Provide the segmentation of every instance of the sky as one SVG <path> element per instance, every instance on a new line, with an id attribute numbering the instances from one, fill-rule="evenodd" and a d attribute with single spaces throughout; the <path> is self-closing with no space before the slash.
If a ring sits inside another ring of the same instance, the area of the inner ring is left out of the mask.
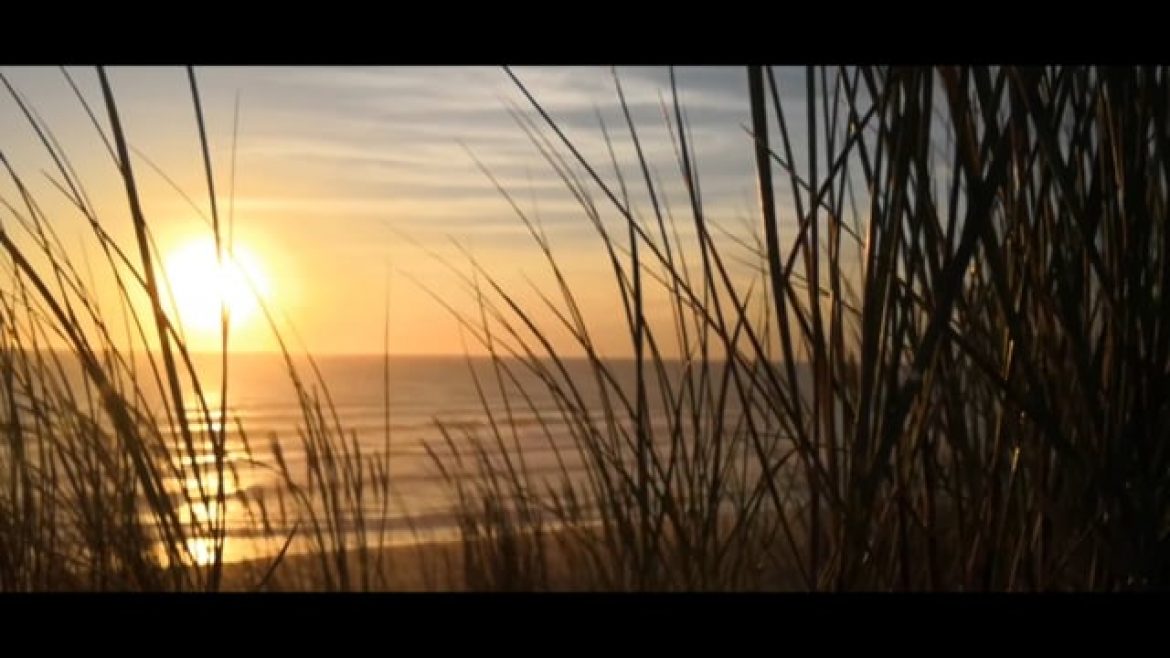
<path id="1" fill-rule="evenodd" d="M 541 300 L 528 283 L 555 293 L 549 271 L 519 216 L 475 160 L 541 222 L 603 352 L 624 357 L 630 349 L 608 262 L 590 221 L 512 114 L 540 119 L 502 68 L 196 67 L 221 213 L 232 217 L 234 242 L 270 303 L 307 349 L 318 354 L 381 353 L 387 328 L 391 353 L 428 354 L 475 352 L 442 301 L 463 312 L 475 306 L 436 255 L 469 272 L 462 246 L 526 305 L 538 308 Z M 211 216 L 192 99 L 184 68 L 109 68 L 109 74 L 152 232 L 175 281 L 180 313 L 204 315 L 194 300 L 206 278 L 193 254 L 211 233 L 200 215 Z M 751 233 L 758 226 L 746 72 L 744 68 L 677 68 L 679 95 L 689 123 L 706 209 L 713 221 L 731 231 Z M 6 67 L 0 71 L 50 129 L 84 184 L 107 230 L 126 246 L 134 245 L 125 192 L 100 137 L 60 69 Z M 614 143 L 616 161 L 629 181 L 641 177 L 609 67 L 521 67 L 513 70 L 606 180 L 617 181 L 597 117 L 602 117 Z M 0 97 L 0 150 L 33 192 L 62 241 L 96 269 L 101 261 L 88 226 L 41 173 L 54 166 L 9 93 Z M 667 68 L 616 69 L 645 153 L 680 217 L 687 199 L 662 111 L 672 98 Z M 230 340 L 234 350 L 265 351 L 276 347 L 258 313 L 241 306 Z M 69 72 L 105 127 L 106 114 L 95 70 L 69 67 Z M 196 350 L 217 349 L 220 340 L 213 321 L 188 316 L 189 340 Z M 780 69 L 784 105 L 802 108 L 803 70 Z M 20 194 L 10 179 L 2 181 L 0 197 L 17 207 Z M 650 314 L 665 314 L 665 301 L 651 300 Z M 13 227 L 10 210 L 0 208 L 0 221 Z M 635 204 L 644 214 L 650 208 L 643 192 Z M 681 222 L 683 238 L 694 234 Z M 113 285 L 97 285 L 112 296 Z"/>

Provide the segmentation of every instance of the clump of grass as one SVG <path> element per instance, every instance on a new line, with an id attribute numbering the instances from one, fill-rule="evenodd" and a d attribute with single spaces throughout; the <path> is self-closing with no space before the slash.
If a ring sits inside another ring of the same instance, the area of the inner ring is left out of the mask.
<path id="1" fill-rule="evenodd" d="M 142 214 L 124 135 L 104 71 L 98 71 L 113 138 L 103 135 L 125 187 L 140 260 L 136 263 L 110 239 L 64 153 L 48 130 L 10 85 L 4 83 L 58 168 L 48 177 L 89 224 L 116 284 L 132 347 L 121 349 L 92 289 L 83 280 L 53 230 L 53 219 L 43 212 L 19 173 L 4 159 L 5 170 L 20 196 L 18 203 L 3 202 L 10 218 L 0 233 L 0 243 L 12 267 L 10 294 L 5 297 L 4 344 L 7 448 L 2 455 L 13 481 L 4 506 L 7 526 L 23 530 L 3 543 L 18 554 L 6 562 L 5 584 L 13 589 L 66 587 L 163 589 L 215 588 L 218 571 L 193 567 L 189 540 L 202 536 L 219 547 L 223 531 L 207 518 L 182 518 L 181 508 L 223 506 L 223 447 L 211 431 L 197 437 L 191 430 L 182 396 L 182 376 L 194 374 L 182 340 L 162 309 L 162 292 L 152 263 L 154 246 Z M 196 500 L 184 486 L 182 504 L 167 491 L 167 479 L 198 482 Z M 200 456 L 211 453 L 218 468 L 215 490 L 209 490 Z M 159 353 L 146 352 L 146 373 L 132 345 L 151 345 L 147 323 L 152 324 Z M 154 383 L 166 403 L 161 409 L 147 404 L 146 389 Z M 192 379 L 207 429 L 215 426 L 196 380 Z M 24 235 L 14 238 L 8 231 L 13 221 Z M 143 314 L 137 304 L 145 298 L 151 311 Z M 52 351 L 49 346 L 64 343 L 67 352 Z M 164 555 L 154 553 L 160 539 Z"/>
<path id="2" fill-rule="evenodd" d="M 733 244 L 721 239 L 700 195 L 697 160 L 676 91 L 666 114 L 686 195 L 682 201 L 695 241 L 683 245 L 674 213 L 643 152 L 619 83 L 615 88 L 640 172 L 633 179 L 587 159 L 513 73 L 535 113 L 516 118 L 577 202 L 608 255 L 634 358 L 626 370 L 599 355 L 579 305 L 539 224 L 498 185 L 546 257 L 552 283 L 540 310 L 569 332 L 584 359 L 577 366 L 549 340 L 554 325 L 541 322 L 473 258 L 464 282 L 479 307 L 478 318 L 450 309 L 491 358 L 498 389 L 510 403 L 569 428 L 572 469 L 548 426 L 541 427 L 561 466 L 555 478 L 526 472 L 515 422 L 490 416 L 490 436 L 474 450 L 480 485 L 459 484 L 472 581 L 488 587 L 550 587 L 544 529 L 552 526 L 577 587 L 608 589 L 739 589 L 743 588 L 997 590 L 1165 588 L 1170 544 L 1167 434 L 1170 333 L 1166 331 L 1170 244 L 1166 214 L 1170 164 L 1165 68 L 808 68 L 803 116 L 788 116 L 772 69 L 748 67 L 749 147 L 755 155 L 759 199 L 758 232 Z M 649 323 L 646 309 L 653 290 L 669 300 L 670 322 Z M 549 414 L 529 402 L 536 387 L 554 396 L 558 411 Z M 757 278 L 736 276 L 735 260 L 759 263 Z M 795 237 L 783 242 L 784 217 L 794 218 Z M 536 378 L 522 385 L 518 369 Z"/>
<path id="3" fill-rule="evenodd" d="M 749 66 L 745 147 L 754 155 L 759 206 L 754 231 L 736 235 L 705 207 L 695 146 L 673 78 L 664 115 L 684 193 L 672 199 L 656 176 L 615 75 L 624 126 L 600 126 L 611 161 L 591 162 L 514 75 L 535 114 L 515 113 L 519 125 L 580 207 L 605 253 L 633 358 L 619 361 L 601 354 L 582 304 L 541 225 L 498 184 L 543 255 L 551 276 L 532 309 L 469 254 L 470 273 L 455 267 L 474 303 L 471 313 L 440 298 L 490 358 L 474 378 L 488 423 L 482 432 L 440 424 L 431 452 L 460 509 L 459 587 L 478 589 L 854 589 L 1014 590 L 1163 588 L 1170 579 L 1170 456 L 1167 187 L 1170 183 L 1166 68 L 807 68 L 804 113 L 787 112 L 773 70 Z M 169 315 L 149 223 L 139 202 L 131 146 L 106 77 L 99 71 L 107 128 L 80 92 L 77 96 L 105 143 L 124 189 L 135 244 L 117 245 L 53 134 L 5 79 L 3 83 L 55 164 L 48 178 L 86 224 L 118 293 L 116 309 L 102 308 L 91 278 L 72 260 L 20 170 L 0 154 L 15 196 L 3 199 L 0 245 L 10 273 L 0 299 L 0 589 L 221 589 L 229 504 L 276 541 L 277 558 L 246 574 L 243 589 L 371 589 L 391 587 L 393 566 L 383 560 L 386 511 L 397 495 L 390 476 L 390 420 L 381 452 L 370 453 L 340 419 L 315 362 L 305 376 L 280 332 L 275 331 L 300 408 L 305 473 L 292 472 L 278 439 L 261 458 L 237 420 L 238 445 L 228 439 L 227 362 L 221 361 L 219 409 L 211 408 L 181 331 Z M 218 256 L 230 258 L 230 220 L 221 224 L 195 75 L 189 72 Z M 237 462 L 269 467 L 280 484 L 275 494 L 231 488 Z M 552 466 L 534 461 L 532 433 L 547 444 Z M 294 571 L 282 560 L 295 545 L 310 554 Z M 636 155 L 633 175 L 617 164 L 621 147 Z M 554 331 L 571 336 L 574 354 L 554 346 Z M 663 322 L 648 310 L 661 299 L 668 311 Z M 231 318 L 221 315 L 224 360 Z M 378 528 L 366 511 L 381 508 Z"/>
<path id="4" fill-rule="evenodd" d="M 18 197 L 4 200 L 0 244 L 11 274 L 0 298 L 0 425 L 3 435 L 0 460 L 6 483 L 0 495 L 0 589 L 218 590 L 222 588 L 228 509 L 264 535 L 279 535 L 275 558 L 231 585 L 236 588 L 370 589 L 387 585 L 387 563 L 370 557 L 385 547 L 385 528 L 365 519 L 363 503 L 372 503 L 385 513 L 394 494 L 389 481 L 389 426 L 383 452 L 367 455 L 338 416 L 317 365 L 310 357 L 311 377 L 303 378 L 280 331 L 273 310 L 259 300 L 280 347 L 302 414 L 300 441 L 309 459 L 304 479 L 290 472 L 275 436 L 267 459 L 254 455 L 244 426 L 236 419 L 238 439 L 229 440 L 228 373 L 230 314 L 222 308 L 219 409 L 211 407 L 181 329 L 168 310 L 169 285 L 157 267 L 158 255 L 139 196 L 131 145 L 105 72 L 98 69 L 107 129 L 67 72 L 62 71 L 108 150 L 124 191 L 136 243 L 129 249 L 114 241 L 55 136 L 5 78 L 1 80 L 57 168 L 47 178 L 86 223 L 117 291 L 118 309 L 103 309 L 87 262 L 88 282 L 52 228 L 64 218 L 46 213 L 17 169 L 0 152 L 0 161 Z M 208 226 L 220 262 L 231 257 L 231 216 L 221 222 L 195 72 L 187 68 L 211 210 Z M 270 469 L 277 481 L 276 498 L 238 485 L 237 463 Z M 319 559 L 293 577 L 280 571 L 283 558 L 299 538 Z"/>

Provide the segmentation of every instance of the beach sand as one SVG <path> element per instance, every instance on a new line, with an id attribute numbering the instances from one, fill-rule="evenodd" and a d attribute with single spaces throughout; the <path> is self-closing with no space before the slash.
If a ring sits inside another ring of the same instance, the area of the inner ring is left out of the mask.
<path id="1" fill-rule="evenodd" d="M 342 559 L 351 575 L 350 588 L 356 590 L 372 589 L 394 591 L 461 591 L 463 579 L 455 576 L 461 572 L 463 546 L 456 542 L 436 542 L 412 545 L 402 545 L 368 550 L 364 559 L 370 565 L 371 583 L 362 583 L 363 561 L 361 551 L 354 549 L 347 551 Z M 328 583 L 339 571 L 339 560 L 336 554 L 324 556 L 305 553 L 285 556 L 276 567 L 265 585 L 258 587 L 274 561 L 270 558 L 224 564 L 223 587 L 224 591 L 306 591 L 339 589 L 339 582 Z"/>
<path id="2" fill-rule="evenodd" d="M 535 556 L 536 542 L 529 537 L 517 546 L 512 559 L 499 562 L 514 565 L 512 569 L 495 575 L 495 583 L 470 584 L 465 575 L 465 561 L 472 545 L 461 541 L 435 541 L 367 549 L 364 553 L 353 548 L 340 555 L 336 552 L 286 555 L 274 569 L 266 584 L 260 587 L 274 559 L 269 558 L 230 563 L 223 565 L 223 591 L 308 591 L 325 590 L 429 592 L 448 592 L 508 589 L 543 589 L 566 590 L 579 589 L 583 579 L 573 577 L 579 568 L 575 567 L 552 533 L 546 533 L 543 542 L 544 560 Z M 343 561 L 349 576 L 347 587 L 342 587 L 338 575 Z M 479 546 L 497 548 L 501 544 L 483 541 Z"/>
<path id="3" fill-rule="evenodd" d="M 223 590 L 228 591 L 382 591 L 405 592 L 528 591 L 584 591 L 613 589 L 597 571 L 597 566 L 614 557 L 606 552 L 599 528 L 577 528 L 570 530 L 547 530 L 541 533 L 539 542 L 533 535 L 523 535 L 520 541 L 435 541 L 389 546 L 364 552 L 354 549 L 338 554 L 304 553 L 284 556 L 263 586 L 259 586 L 272 563 L 272 558 L 224 564 Z M 793 569 L 761 560 L 751 570 L 753 574 L 749 582 L 740 582 L 735 588 L 774 591 L 800 589 L 800 575 Z M 465 560 L 469 558 L 494 565 L 495 569 L 466 569 Z M 338 577 L 342 559 L 350 576 L 346 585 L 342 586 Z M 707 589 L 700 584 L 676 583 L 674 587 Z M 482 559 L 490 551 L 491 559 Z"/>

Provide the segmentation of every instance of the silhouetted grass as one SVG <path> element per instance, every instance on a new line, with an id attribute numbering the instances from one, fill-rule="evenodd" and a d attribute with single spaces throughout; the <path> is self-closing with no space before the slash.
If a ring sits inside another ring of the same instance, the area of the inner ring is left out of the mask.
<path id="1" fill-rule="evenodd" d="M 604 251 L 632 359 L 609 359 L 589 332 L 590 320 L 542 225 L 481 165 L 541 250 L 549 274 L 531 307 L 466 251 L 467 271 L 448 262 L 475 303 L 465 307 L 435 295 L 489 358 L 486 370 L 469 365 L 488 423 L 482 432 L 439 424 L 429 449 L 458 506 L 461 541 L 445 578 L 456 589 L 1122 590 L 1167 587 L 1170 570 L 1170 327 L 1167 211 L 1170 82 L 1165 68 L 807 68 L 803 112 L 788 112 L 772 69 L 749 66 L 745 147 L 754 155 L 758 204 L 752 231 L 735 233 L 703 203 L 699 158 L 673 78 L 663 113 L 683 194 L 673 199 L 661 183 L 614 75 L 623 126 L 598 125 L 610 162 L 591 162 L 510 70 L 533 112 L 514 111 L 519 127 L 580 208 Z M 0 299 L 0 589 L 222 589 L 226 507 L 235 504 L 261 534 L 277 535 L 276 558 L 242 572 L 242 589 L 379 589 L 397 583 L 386 540 L 385 512 L 400 497 L 390 475 L 389 397 L 382 450 L 371 454 L 339 416 L 315 361 L 302 374 L 278 324 L 278 310 L 265 306 L 300 406 L 305 473 L 293 473 L 275 436 L 266 455 L 254 453 L 241 423 L 236 446 L 226 433 L 229 314 L 224 310 L 219 409 L 209 406 L 179 327 L 172 323 L 148 220 L 139 202 L 130 142 L 105 74 L 99 72 L 108 129 L 78 92 L 119 173 L 136 238 L 132 250 L 113 241 L 52 132 L 4 81 L 56 168 L 47 176 L 87 224 L 120 297 L 118 309 L 103 309 L 18 170 L 0 155 L 18 197 L 4 200 L 0 242 L 11 272 Z M 218 259 L 231 258 L 231 221 L 221 224 L 195 74 L 189 71 Z M 553 471 L 531 467 L 518 414 L 533 417 L 555 460 Z M 232 487 L 237 462 L 269 468 L 282 485 L 272 493 Z M 284 564 L 293 545 L 308 552 L 292 570 Z M 622 150 L 636 155 L 632 175 L 618 161 Z M 552 398 L 555 412 L 537 404 L 537 392 Z"/>
<path id="2" fill-rule="evenodd" d="M 92 283 L 86 283 L 52 229 L 57 217 L 46 215 L 16 170 L 0 152 L 0 160 L 20 197 L 2 202 L 8 214 L 0 228 L 0 243 L 12 268 L 0 311 L 0 394 L 4 442 L 0 455 L 6 485 L 0 499 L 0 589 L 67 589 L 220 590 L 229 505 L 266 536 L 294 528 L 276 548 L 276 557 L 242 586 L 268 588 L 280 581 L 278 566 L 297 536 L 303 536 L 320 560 L 312 569 L 302 569 L 300 586 L 335 589 L 374 588 L 385 582 L 385 574 L 371 567 L 370 552 L 382 549 L 384 536 L 370 536 L 359 500 L 389 506 L 389 453 L 365 455 L 337 415 L 315 362 L 309 357 L 311 377 L 306 381 L 298 371 L 271 309 L 259 301 L 278 341 L 303 416 L 299 436 L 309 460 L 304 478 L 290 472 L 275 437 L 267 460 L 253 454 L 245 429 L 236 421 L 241 445 L 229 445 L 227 387 L 229 311 L 221 308 L 222 352 L 218 410 L 210 407 L 181 331 L 166 308 L 170 290 L 157 265 L 158 255 L 141 205 L 128 141 L 105 71 L 98 69 L 108 131 L 67 74 L 63 72 L 105 143 L 123 184 L 136 240 L 137 261 L 111 239 L 70 163 L 51 133 L 6 79 L 4 85 L 57 167 L 48 178 L 91 228 L 118 293 L 118 312 L 103 311 Z M 188 71 L 211 207 L 210 231 L 220 264 L 231 258 L 231 226 L 220 223 L 211 164 L 195 73 Z M 272 470 L 279 479 L 275 502 L 238 484 L 237 461 Z M 126 338 L 115 336 L 118 319 L 126 323 Z"/>
<path id="3" fill-rule="evenodd" d="M 517 117 L 541 155 L 564 182 L 608 252 L 636 366 L 633 381 L 621 381 L 594 348 L 584 317 L 539 226 L 512 203 L 547 260 L 554 287 L 542 300 L 591 362 L 599 398 L 586 403 L 548 337 L 551 331 L 472 259 L 476 277 L 464 281 L 480 303 L 480 317 L 456 316 L 505 373 L 519 360 L 556 396 L 588 475 L 584 482 L 564 470 L 558 480 L 538 481 L 507 464 L 509 420 L 492 419 L 497 444 L 474 455 L 483 473 L 477 489 L 457 481 L 475 580 L 490 588 L 542 587 L 543 527 L 568 527 L 554 535 L 576 565 L 574 586 L 606 589 L 739 588 L 1015 590 L 1164 588 L 1170 551 L 1166 389 L 1169 373 L 1167 319 L 1167 71 L 1159 68 L 807 69 L 804 116 L 786 116 L 772 69 L 747 70 L 762 241 L 733 244 L 716 239 L 699 191 L 697 166 L 677 92 L 667 113 L 695 242 L 679 245 L 674 217 L 662 218 L 666 194 L 651 176 L 619 84 L 615 89 L 642 176 L 630 179 L 588 160 L 513 74 L 537 118 Z M 659 287 L 671 304 L 671 322 L 647 323 L 647 286 Z M 737 257 L 761 263 L 760 276 L 746 281 L 731 269 Z M 671 339 L 680 344 L 681 363 L 659 349 Z M 785 244 L 779 235 L 786 220 L 796 224 L 796 236 Z M 660 428 L 646 423 L 652 408 L 667 420 Z M 802 163 L 792 135 L 805 138 Z"/>

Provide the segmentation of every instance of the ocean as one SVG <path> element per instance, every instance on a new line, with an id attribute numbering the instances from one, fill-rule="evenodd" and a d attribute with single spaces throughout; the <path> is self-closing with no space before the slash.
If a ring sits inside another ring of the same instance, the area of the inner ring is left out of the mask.
<path id="1" fill-rule="evenodd" d="M 288 550 L 293 554 L 318 549 L 313 536 L 340 536 L 350 548 L 363 540 L 356 531 L 365 528 L 365 542 L 394 545 L 458 538 L 457 487 L 473 485 L 484 470 L 474 457 L 477 443 L 495 458 L 492 468 L 502 473 L 508 466 L 501 458 L 500 441 L 512 460 L 511 468 L 524 469 L 536 496 L 568 479 L 584 488 L 587 476 L 573 436 L 585 430 L 569 423 L 559 409 L 565 399 L 578 400 L 597 428 L 604 427 L 601 393 L 594 373 L 586 359 L 567 360 L 556 378 L 564 398 L 514 358 L 502 362 L 516 377 L 519 387 L 506 376 L 501 390 L 490 359 L 455 356 L 426 357 L 328 356 L 315 358 L 321 382 L 308 362 L 298 358 L 297 371 L 306 397 L 320 402 L 321 415 L 305 413 L 287 365 L 280 355 L 240 354 L 229 359 L 227 457 L 231 469 L 225 482 L 227 535 L 222 559 L 231 562 L 275 555 L 294 528 L 301 530 Z M 360 451 L 364 462 L 386 464 L 390 490 L 377 491 L 378 471 L 363 471 L 364 492 L 341 488 L 335 500 L 313 494 L 321 492 L 319 473 L 311 472 L 311 462 L 326 463 L 328 458 L 311 428 L 323 427 L 333 439 L 343 434 L 352 454 Z M 195 357 L 210 408 L 218 410 L 219 356 Z M 202 502 L 195 477 L 171 481 L 173 493 L 185 486 L 191 501 L 183 506 L 184 514 L 202 518 L 219 510 Z M 666 436 L 667 422 L 657 387 L 647 389 L 652 411 L 648 420 L 659 440 Z M 633 400 L 635 365 L 632 361 L 611 361 L 609 370 Z M 188 543 L 195 560 L 210 558 L 210 543 L 195 537 Z M 192 431 L 206 430 L 205 416 L 190 403 Z M 616 422 L 627 431 L 634 425 L 627 413 Z M 197 460 L 209 465 L 213 455 L 206 449 Z M 261 516 L 254 512 L 261 499 L 267 512 Z M 304 495 L 296 506 L 296 486 Z M 611 405 L 620 406 L 609 389 Z M 492 421 L 503 430 L 497 437 Z M 329 527 L 326 517 L 340 522 Z"/>
<path id="2" fill-rule="evenodd" d="M 120 382 L 137 381 L 137 391 L 122 386 L 121 395 L 130 400 L 154 449 L 162 483 L 186 527 L 187 559 L 203 563 L 213 557 L 212 543 L 194 527 L 213 518 L 225 526 L 224 562 L 274 557 L 287 543 L 290 554 L 372 545 L 389 546 L 459 539 L 467 502 L 482 513 L 484 473 L 496 473 L 502 482 L 523 481 L 521 492 L 506 487 L 494 493 L 506 507 L 520 497 L 547 511 L 571 484 L 580 523 L 596 520 L 588 497 L 601 462 L 609 473 L 636 474 L 635 363 L 631 360 L 606 360 L 606 381 L 585 358 L 543 362 L 539 375 L 524 360 L 453 356 L 327 356 L 294 358 L 295 378 L 282 355 L 241 353 L 228 359 L 222 509 L 217 500 L 217 452 L 213 447 L 220 428 L 220 356 L 192 355 L 206 411 L 191 381 L 184 381 L 184 414 L 193 445 L 187 446 L 174 409 L 164 402 L 165 376 L 156 376 L 141 354 L 131 368 L 105 366 L 104 372 L 121 372 Z M 657 482 L 666 477 L 694 495 L 712 479 L 723 482 L 721 497 L 759 480 L 761 473 L 756 444 L 748 444 L 740 393 L 752 403 L 751 435 L 766 439 L 771 462 L 788 443 L 776 425 L 776 410 L 765 395 L 739 391 L 724 377 L 724 364 L 714 363 L 707 383 L 680 393 L 684 364 L 674 360 L 645 375 L 650 456 L 658 458 Z M 42 352 L 32 373 L 25 375 L 24 401 L 12 400 L 26 414 L 35 412 L 45 373 L 58 372 L 71 394 L 55 393 L 53 404 L 76 403 L 82 415 L 62 414 L 59 425 L 35 425 L 45 442 L 58 444 L 59 459 L 86 461 L 91 441 L 115 437 L 108 415 L 75 359 L 59 354 L 47 360 Z M 124 472 L 127 467 L 81 465 L 83 472 Z M 150 524 L 158 521 L 143 497 L 140 516 Z M 82 430 L 89 419 L 106 428 L 98 436 Z M 624 498 L 632 484 L 616 476 Z M 715 475 L 711 468 L 734 469 Z M 159 558 L 169 559 L 160 543 Z"/>

